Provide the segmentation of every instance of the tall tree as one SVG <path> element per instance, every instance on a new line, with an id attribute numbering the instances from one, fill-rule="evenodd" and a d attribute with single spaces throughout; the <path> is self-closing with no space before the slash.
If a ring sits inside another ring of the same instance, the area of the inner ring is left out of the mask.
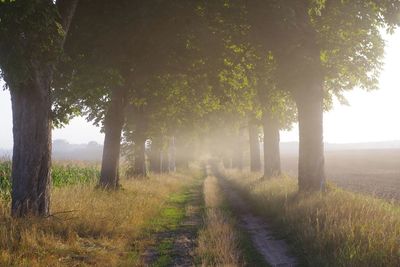
<path id="1" fill-rule="evenodd" d="M 101 126 L 105 134 L 101 172 L 99 183 L 102 188 L 113 189 L 118 188 L 118 169 L 122 128 L 125 121 L 125 108 L 128 102 L 128 98 L 132 92 L 132 81 L 123 74 L 129 73 L 129 66 L 126 62 L 129 33 L 127 29 L 135 25 L 132 21 L 133 14 L 124 13 L 126 9 L 130 7 L 126 1 L 119 1 L 112 3 L 108 1 L 101 1 L 81 0 L 77 8 L 76 15 L 70 30 L 70 36 L 65 45 L 65 56 L 58 66 L 55 86 L 57 90 L 55 111 L 67 117 L 77 109 L 79 113 L 84 115 L 97 126 Z M 122 20 L 118 15 L 124 16 Z M 114 29 L 119 29 L 118 34 Z M 68 119 L 60 122 L 65 123 Z"/>
<path id="2" fill-rule="evenodd" d="M 148 118 L 149 114 L 146 106 L 142 105 L 138 107 L 134 105 L 130 105 L 128 109 L 129 119 L 128 117 L 126 128 L 125 126 L 124 132 L 125 140 L 127 144 L 127 148 L 131 150 L 126 152 L 132 154 L 131 158 L 134 162 L 128 162 L 130 166 L 130 176 L 137 177 L 147 177 L 146 154 L 146 147 L 145 145 L 146 141 L 149 137 L 148 132 L 149 134 L 148 128 L 149 120 Z"/>
<path id="3" fill-rule="evenodd" d="M 127 89 L 116 87 L 111 92 L 111 97 L 109 106 L 104 119 L 104 130 L 105 134 L 101 170 L 100 179 L 99 183 L 101 187 L 111 189 L 119 188 L 119 170 L 118 168 L 119 164 L 120 152 L 121 134 L 124 123 L 124 115 L 127 99 Z"/>
<path id="4" fill-rule="evenodd" d="M 395 19 L 394 11 L 399 9 L 399 1 L 311 1 L 307 0 L 297 1 L 254 1 L 248 2 L 248 8 L 253 32 L 263 46 L 272 51 L 277 63 L 277 83 L 281 89 L 290 92 L 294 99 L 298 108 L 300 151 L 299 149 L 299 190 L 304 191 L 324 190 L 325 186 L 323 136 L 323 110 L 328 107 L 333 96 L 341 97 L 341 91 L 359 86 L 365 88 L 372 88 L 376 86 L 383 50 L 383 42 L 379 32 L 381 28 L 388 26 L 392 28 L 399 18 Z M 260 31 L 260 25 L 265 27 Z"/>
<path id="5" fill-rule="evenodd" d="M 261 171 L 261 160 L 260 149 L 259 134 L 259 130 L 258 123 L 253 119 L 249 119 L 248 126 L 249 133 L 250 153 L 250 171 L 254 172 L 258 172 Z"/>
<path id="6" fill-rule="evenodd" d="M 19 217 L 28 215 L 39 216 L 45 216 L 49 215 L 50 193 L 51 137 L 52 121 L 51 108 L 52 104 L 51 91 L 51 86 L 53 78 L 54 67 L 62 51 L 71 21 L 78 1 L 74 0 L 69 1 L 63 0 L 54 1 L 46 0 L 41 0 L 27 1 L 0 1 L 0 62 L 1 74 L 10 90 L 13 114 L 13 133 L 14 139 L 12 177 L 12 216 Z"/>
<path id="7" fill-rule="evenodd" d="M 117 187 L 119 154 L 121 138 L 121 131 L 125 118 L 124 106 L 128 105 L 145 116 L 144 112 L 146 103 L 150 94 L 146 90 L 147 83 L 154 76 L 161 75 L 169 70 L 171 66 L 177 67 L 176 56 L 185 53 L 185 30 L 187 26 L 184 22 L 194 10 L 193 4 L 179 1 L 104 1 L 82 0 L 77 11 L 77 19 L 72 28 L 72 37 L 67 45 L 69 57 L 61 67 L 60 76 L 65 81 L 63 85 L 65 94 L 59 98 L 64 99 L 66 94 L 71 100 L 64 103 L 68 112 L 72 101 L 82 108 L 88 119 L 99 125 L 103 126 L 105 137 L 100 185 L 104 187 L 112 188 Z M 147 119 L 136 116 L 139 122 L 143 122 Z M 138 130 L 135 135 L 139 136 Z M 144 136 L 145 132 L 139 135 Z"/>

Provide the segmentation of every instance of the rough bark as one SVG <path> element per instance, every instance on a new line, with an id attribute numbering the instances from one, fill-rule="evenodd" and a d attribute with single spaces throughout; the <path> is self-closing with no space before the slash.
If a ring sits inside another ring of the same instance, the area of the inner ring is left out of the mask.
<path id="1" fill-rule="evenodd" d="M 324 152 L 323 135 L 323 98 L 322 83 L 317 81 L 306 94 L 296 97 L 296 102 L 298 110 L 299 128 L 299 158 L 298 173 L 299 191 L 315 191 L 324 190 L 325 186 Z"/>
<path id="2" fill-rule="evenodd" d="M 264 177 L 267 178 L 278 176 L 281 174 L 280 151 L 279 142 L 280 144 L 279 122 L 275 119 L 267 112 L 265 112 L 263 118 L 264 143 Z"/>
<path id="3" fill-rule="evenodd" d="M 104 123 L 105 135 L 100 179 L 99 183 L 100 187 L 111 189 L 117 189 L 119 186 L 119 163 L 121 143 L 121 136 L 122 128 L 124 123 L 125 95 L 123 88 L 117 88 L 112 91 L 111 99 Z"/>
<path id="4" fill-rule="evenodd" d="M 12 171 L 12 214 L 15 218 L 29 215 L 36 216 L 47 216 L 49 212 L 50 193 L 49 195 L 50 186 L 51 148 L 51 125 L 50 110 L 51 106 L 50 91 L 50 82 L 46 80 L 42 81 L 37 80 L 36 82 L 33 81 L 24 88 L 20 88 L 11 90 L 11 95 L 13 115 L 13 133 L 14 141 Z"/>
<path id="5" fill-rule="evenodd" d="M 259 172 L 261 169 L 260 147 L 259 138 L 258 134 L 259 134 L 257 125 L 251 122 L 249 122 L 248 128 L 249 132 L 249 136 L 250 154 L 250 168 L 251 172 Z"/>
<path id="6" fill-rule="evenodd" d="M 48 216 L 50 203 L 50 190 L 51 178 L 50 174 L 51 160 L 51 105 L 52 105 L 50 88 L 53 77 L 53 70 L 56 62 L 39 62 L 36 60 L 27 59 L 27 66 L 29 66 L 29 77 L 25 82 L 13 83 L 8 84 L 19 84 L 16 88 L 10 87 L 13 116 L 13 137 L 14 141 L 12 171 L 12 194 L 11 213 L 13 217 L 34 216 Z M 61 25 L 67 34 L 78 0 L 71 1 L 57 1 L 57 5 L 61 18 Z M 65 41 L 65 36 L 59 41 L 59 46 L 62 47 Z M 58 2 L 62 2 L 59 7 Z"/>
<path id="7" fill-rule="evenodd" d="M 297 14 L 296 24 L 300 26 L 293 30 L 301 33 L 301 45 L 299 49 L 293 50 L 298 54 L 302 55 L 301 60 L 296 62 L 296 66 L 302 67 L 297 75 L 297 88 L 292 88 L 297 106 L 298 110 L 299 130 L 299 191 L 315 191 L 324 190 L 325 186 L 324 154 L 323 133 L 323 98 L 324 94 L 323 90 L 324 78 L 323 68 L 321 62 L 320 53 L 321 49 L 318 44 L 318 34 L 311 22 L 308 11 L 309 6 L 307 2 L 298 1 L 294 7 Z"/>

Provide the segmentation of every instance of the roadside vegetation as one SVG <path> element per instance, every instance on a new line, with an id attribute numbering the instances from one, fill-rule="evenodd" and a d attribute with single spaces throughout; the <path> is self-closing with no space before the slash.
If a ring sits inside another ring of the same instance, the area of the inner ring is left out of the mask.
<path id="1" fill-rule="evenodd" d="M 256 212 L 273 223 L 282 236 L 286 237 L 302 259 L 304 264 L 308 266 L 400 266 L 400 206 L 365 195 L 345 191 L 330 184 L 326 193 L 319 193 L 307 194 L 298 192 L 296 180 L 288 177 L 283 177 L 267 179 L 260 179 L 260 174 L 241 173 L 233 171 L 225 171 L 224 176 L 235 185 L 238 190 L 248 199 Z"/>
<path id="2" fill-rule="evenodd" d="M 51 215 L 45 218 L 31 218 L 15 219 L 11 217 L 9 200 L 4 199 L 0 201 L 0 266 L 84 266 L 88 265 L 105 266 L 134 266 L 140 263 L 139 255 L 144 249 L 146 245 L 141 243 L 141 236 L 152 224 L 155 218 L 161 214 L 169 198 L 173 195 L 178 193 L 193 181 L 189 177 L 177 174 L 152 176 L 148 179 L 142 180 L 122 180 L 122 190 L 116 191 L 107 191 L 96 189 L 94 183 L 85 183 L 53 188 L 51 197 L 52 197 Z"/>
<path id="3" fill-rule="evenodd" d="M 204 182 L 203 193 L 204 194 L 205 208 L 204 228 L 199 232 L 197 253 L 202 266 L 244 266 L 243 258 L 240 247 L 240 236 L 235 227 L 235 223 L 233 219 L 223 207 L 223 196 L 216 177 L 212 176 L 208 176 Z"/>
<path id="4" fill-rule="evenodd" d="M 141 255 L 138 266 L 150 266 L 154 267 L 173 266 L 192 266 L 194 263 L 194 249 L 197 244 L 197 234 L 201 224 L 201 206 L 202 202 L 201 189 L 204 179 L 204 173 L 201 168 L 196 167 L 191 170 L 182 171 L 180 176 L 184 179 L 190 180 L 190 182 L 185 184 L 182 189 L 172 194 L 167 198 L 158 215 L 152 218 L 150 222 L 141 233 L 140 237 L 136 242 L 137 246 L 135 246 L 136 255 Z"/>

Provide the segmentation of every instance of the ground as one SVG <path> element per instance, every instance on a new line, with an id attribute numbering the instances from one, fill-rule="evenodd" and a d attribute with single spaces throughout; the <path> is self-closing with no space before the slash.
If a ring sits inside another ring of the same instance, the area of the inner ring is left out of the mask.
<path id="1" fill-rule="evenodd" d="M 377 149 L 375 150 L 353 150 L 327 151 L 325 154 L 326 170 L 327 178 L 339 186 L 346 189 L 358 192 L 366 193 L 390 200 L 400 201 L 400 149 Z M 283 154 L 281 157 L 283 171 L 294 177 L 297 175 L 297 156 L 292 154 Z"/>
<path id="2" fill-rule="evenodd" d="M 122 191 L 100 191 L 89 177 L 94 175 L 81 166 L 78 171 L 83 175 L 81 180 L 69 179 L 70 183 L 61 183 L 52 190 L 52 216 L 41 220 L 14 220 L 9 215 L 9 195 L 4 194 L 0 207 L 2 218 L 0 230 L 0 265 L 5 266 L 219 266 L 322 266 L 327 262 L 332 266 L 365 266 L 383 263 L 387 266 L 400 266 L 398 237 L 400 233 L 400 208 L 398 204 L 359 194 L 344 191 L 333 186 L 324 194 L 298 194 L 296 180 L 291 177 L 278 177 L 274 179 L 260 179 L 262 173 L 197 167 L 186 171 L 159 176 L 151 176 L 147 179 L 122 179 Z M 356 191 L 369 192 L 372 188 L 381 197 L 397 196 L 399 178 L 397 174 L 400 151 L 372 151 L 368 152 L 342 151 L 327 154 L 328 175 L 342 187 Z M 60 177 L 76 177 L 76 170 L 60 168 Z M 295 159 L 283 158 L 284 168 L 288 169 Z"/>

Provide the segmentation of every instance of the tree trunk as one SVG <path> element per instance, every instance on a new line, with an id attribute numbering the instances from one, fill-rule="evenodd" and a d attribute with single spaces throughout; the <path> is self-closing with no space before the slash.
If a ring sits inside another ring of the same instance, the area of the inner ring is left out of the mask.
<path id="1" fill-rule="evenodd" d="M 12 174 L 12 194 L 11 213 L 13 217 L 34 216 L 48 216 L 50 203 L 50 192 L 51 177 L 50 173 L 51 163 L 51 132 L 52 126 L 51 119 L 51 83 L 53 79 L 53 70 L 56 62 L 38 62 L 37 60 L 26 58 L 30 74 L 26 81 L 11 81 L 7 80 L 8 75 L 5 73 L 6 82 L 10 85 L 13 117 L 13 138 L 14 142 L 13 151 Z M 65 1 L 59 0 L 57 4 L 58 11 L 61 17 L 60 23 L 63 28 L 65 33 L 68 33 L 69 26 L 77 5 L 78 0 Z M 65 34 L 63 38 L 59 39 L 58 45 L 62 48 L 65 41 Z"/>
<path id="2" fill-rule="evenodd" d="M 239 133 L 237 136 L 236 142 L 233 147 L 232 163 L 232 167 L 237 169 L 242 170 L 243 168 L 243 138 L 242 133 L 243 135 L 243 130 L 241 129 L 240 128 Z"/>
<path id="3" fill-rule="evenodd" d="M 275 119 L 267 112 L 265 112 L 263 118 L 264 143 L 264 177 L 267 178 L 278 176 L 281 174 L 280 153 L 280 149 L 279 145 L 280 141 L 279 122 Z"/>
<path id="4" fill-rule="evenodd" d="M 178 158 L 177 156 L 176 163 L 176 167 L 178 170 L 182 170 L 190 168 L 189 167 L 189 161 L 186 157 L 182 157 L 182 156 L 181 154 Z"/>
<path id="5" fill-rule="evenodd" d="M 179 169 L 188 169 L 189 167 L 189 162 L 192 158 L 194 147 L 189 145 L 187 142 L 183 142 L 184 138 L 182 138 L 178 140 L 178 144 L 176 141 L 177 141 L 175 138 L 176 156 L 176 168 Z"/>
<path id="6" fill-rule="evenodd" d="M 146 138 L 142 137 L 138 137 L 135 141 L 134 152 L 135 157 L 134 158 L 134 176 L 137 177 L 147 177 L 146 159 L 145 154 L 145 144 Z"/>
<path id="7" fill-rule="evenodd" d="M 259 172 L 261 169 L 260 147 L 258 132 L 258 128 L 256 124 L 249 122 L 248 128 L 249 132 L 250 155 L 250 168 L 251 172 Z"/>
<path id="8" fill-rule="evenodd" d="M 162 172 L 162 158 L 161 147 L 161 143 L 157 138 L 153 138 L 152 141 L 151 145 L 150 158 L 150 166 L 149 164 L 150 170 L 151 172 L 156 173 L 158 174 Z"/>
<path id="9" fill-rule="evenodd" d="M 11 90 L 11 94 L 13 117 L 13 135 L 14 141 L 12 167 L 12 214 L 15 218 L 29 215 L 36 216 L 47 216 L 49 213 L 50 191 L 51 143 L 51 121 L 50 112 L 51 108 L 50 89 L 50 84 L 49 80 L 41 81 L 39 77 L 24 88 L 15 88 Z"/>
<path id="10" fill-rule="evenodd" d="M 323 138 L 323 98 L 322 83 L 317 83 L 307 94 L 303 94 L 302 96 L 296 97 L 296 102 L 298 110 L 299 128 L 299 158 L 298 173 L 299 191 L 317 191 L 325 189 L 324 149 Z"/>
<path id="11" fill-rule="evenodd" d="M 175 138 L 176 137 L 172 136 L 169 143 L 168 153 L 168 157 L 169 171 L 175 172 L 176 170 L 176 151 L 175 142 Z"/>
<path id="12" fill-rule="evenodd" d="M 162 150 L 161 153 L 160 160 L 161 172 L 163 173 L 167 173 L 171 170 L 169 170 L 168 157 L 168 152 L 167 154 L 166 150 Z"/>
<path id="13" fill-rule="evenodd" d="M 121 134 L 124 121 L 125 97 L 124 88 L 119 88 L 112 91 L 111 100 L 105 119 L 104 125 L 105 131 L 105 135 L 103 153 L 100 179 L 99 184 L 101 187 L 109 189 L 117 189 L 119 186 L 119 164 L 121 141 Z"/>
<path id="14" fill-rule="evenodd" d="M 160 174 L 162 171 L 162 156 L 161 151 L 158 150 L 154 151 L 152 150 L 150 154 L 150 163 L 149 167 L 151 172 L 158 174 Z"/>
<path id="15" fill-rule="evenodd" d="M 129 137 L 131 142 L 133 141 L 133 156 L 134 158 L 132 174 L 135 177 L 140 178 L 147 177 L 146 154 L 146 145 L 148 125 L 147 126 L 148 121 L 147 114 L 144 106 L 136 106 L 132 105 L 128 107 L 132 115 L 129 117 L 131 121 L 127 123 L 134 127 L 131 130 L 133 134 Z"/>

